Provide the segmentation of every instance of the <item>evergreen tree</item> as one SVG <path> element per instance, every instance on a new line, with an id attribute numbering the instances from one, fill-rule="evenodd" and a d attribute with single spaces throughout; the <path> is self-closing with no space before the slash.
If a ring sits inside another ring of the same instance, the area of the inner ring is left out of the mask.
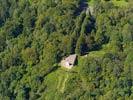
<path id="1" fill-rule="evenodd" d="M 85 44 L 86 46 L 85 41 L 85 35 L 81 35 L 78 39 L 76 46 L 76 50 L 75 48 L 76 55 L 77 54 L 81 55 L 85 53 L 86 48 Z"/>

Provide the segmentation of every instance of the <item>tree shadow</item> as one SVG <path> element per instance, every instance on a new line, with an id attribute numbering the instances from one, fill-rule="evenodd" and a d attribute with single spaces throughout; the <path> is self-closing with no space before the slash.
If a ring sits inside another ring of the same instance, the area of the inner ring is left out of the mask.
<path id="1" fill-rule="evenodd" d="M 78 8 L 75 13 L 76 16 L 80 15 L 81 12 L 87 9 L 88 5 L 87 0 L 80 0 L 80 3 Z"/>

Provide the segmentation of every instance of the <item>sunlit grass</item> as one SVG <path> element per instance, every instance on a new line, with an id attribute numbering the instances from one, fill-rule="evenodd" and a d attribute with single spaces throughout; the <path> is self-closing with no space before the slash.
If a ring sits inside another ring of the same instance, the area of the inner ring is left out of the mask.
<path id="1" fill-rule="evenodd" d="M 125 6 L 129 5 L 127 4 L 129 3 L 124 0 L 116 1 L 118 0 L 114 0 L 112 1 L 114 5 L 121 7 Z"/>
<path id="2" fill-rule="evenodd" d="M 115 0 L 112 0 L 108 2 L 112 2 L 115 6 L 123 7 L 126 6 L 124 7 L 128 6 L 129 3 L 124 0 L 118 0 L 120 1 Z M 95 4 L 96 0 L 88 0 L 89 5 L 93 6 Z M 107 2 L 104 0 L 102 0 L 102 2 Z"/>

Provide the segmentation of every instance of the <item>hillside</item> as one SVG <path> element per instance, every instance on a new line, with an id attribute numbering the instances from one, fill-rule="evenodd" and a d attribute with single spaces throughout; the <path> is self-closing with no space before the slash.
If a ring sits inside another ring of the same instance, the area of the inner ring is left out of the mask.
<path id="1" fill-rule="evenodd" d="M 133 0 L 0 0 L 0 100 L 133 100 L 133 29 Z M 61 60 L 72 54 L 78 54 L 77 64 L 71 69 L 67 69 L 60 65 Z"/>

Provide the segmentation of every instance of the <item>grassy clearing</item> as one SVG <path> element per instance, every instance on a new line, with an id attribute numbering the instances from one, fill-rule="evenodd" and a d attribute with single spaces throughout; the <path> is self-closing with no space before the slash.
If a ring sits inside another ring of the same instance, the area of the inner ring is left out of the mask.
<path id="1" fill-rule="evenodd" d="M 69 72 L 70 74 L 69 70 L 66 69 L 61 67 L 62 68 L 60 68 L 54 72 L 50 73 L 45 79 L 45 83 L 46 83 L 48 87 L 50 87 L 49 91 L 51 89 L 52 90 L 54 89 L 59 90 L 57 91 L 63 93 L 64 92 L 66 83 L 69 77 Z"/>
<path id="2" fill-rule="evenodd" d="M 115 6 L 124 7 L 128 6 L 129 3 L 124 0 L 118 0 L 120 1 L 114 0 L 109 1 L 112 2 Z M 88 4 L 92 6 L 95 4 L 96 0 L 88 0 Z M 102 2 L 107 2 L 104 0 L 102 0 Z"/>
<path id="3" fill-rule="evenodd" d="M 98 51 L 93 51 L 89 53 L 89 57 L 97 57 L 95 58 L 99 57 L 102 57 L 106 52 L 102 50 Z"/>
<path id="4" fill-rule="evenodd" d="M 92 1 L 88 0 L 88 5 L 93 6 L 95 4 L 96 0 L 90 0 Z"/>
<path id="5" fill-rule="evenodd" d="M 69 76 L 68 72 L 67 74 L 66 72 L 65 77 L 63 77 L 62 81 L 60 83 L 61 85 L 59 89 L 60 89 L 61 93 L 64 93 L 65 88 L 67 80 L 68 80 Z"/>
<path id="6" fill-rule="evenodd" d="M 68 78 L 69 77 L 68 72 L 67 73 L 64 69 L 60 68 L 62 69 L 58 70 L 58 74 L 57 79 L 58 79 L 57 90 L 59 90 L 62 94 L 64 91 L 66 82 Z"/>
<path id="7" fill-rule="evenodd" d="M 112 1 L 114 5 L 121 7 L 126 6 L 128 6 L 128 2 L 127 2 L 124 0 L 116 1 L 118 0 L 114 0 Z"/>

